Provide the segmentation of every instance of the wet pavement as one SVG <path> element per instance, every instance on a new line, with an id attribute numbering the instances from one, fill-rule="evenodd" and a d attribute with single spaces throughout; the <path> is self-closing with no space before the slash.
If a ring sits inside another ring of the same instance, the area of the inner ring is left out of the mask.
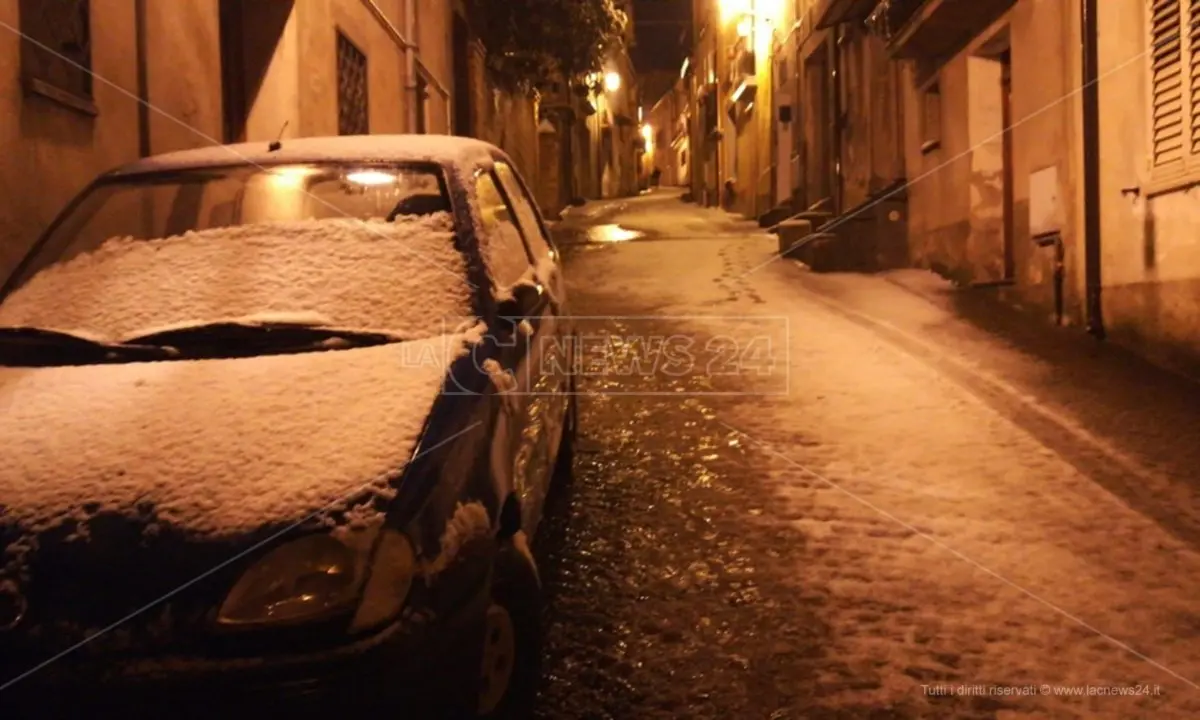
<path id="1" fill-rule="evenodd" d="M 537 546 L 547 591 L 546 656 L 540 710 L 542 718 L 801 718 L 1193 717 L 1200 707 L 1199 557 L 1180 529 L 1194 526 L 1186 511 L 1169 509 L 1196 489 L 1189 440 L 1175 440 L 1180 464 L 1158 462 L 1143 489 L 1162 478 L 1162 491 L 1141 505 L 1101 487 L 1116 458 L 1133 462 L 1147 457 L 1053 415 L 1053 391 L 1034 401 L 1018 386 L 1008 408 L 955 376 L 947 358 L 921 355 L 887 333 L 939 331 L 958 342 L 953 352 L 994 358 L 1008 382 L 1044 383 L 1045 368 L 995 340 L 974 338 L 925 303 L 889 320 L 853 316 L 864 297 L 873 311 L 894 310 L 918 297 L 878 279 L 849 279 L 832 288 L 779 262 L 767 270 L 772 241 L 747 224 L 659 197 L 633 200 L 558 229 L 570 277 L 572 309 L 585 335 L 612 339 L 604 371 L 581 378 L 581 430 L 573 482 L 557 490 Z M 746 338 L 746 318 L 770 323 L 773 314 L 787 317 L 787 328 L 771 330 L 776 363 L 770 372 L 713 373 L 725 363 L 723 337 Z M 687 338 L 691 355 L 683 373 L 629 362 L 653 354 L 628 338 Z M 1044 697 L 1119 684 L 1133 697 Z M 1136 421 L 1137 412 L 1093 405 L 1084 414 Z M 1091 458 L 1073 458 L 1066 437 L 1088 446 Z M 1025 421 L 1039 412 L 1057 422 L 1052 430 Z M 1196 420 L 1194 405 L 1171 410 Z"/>
<path id="2" fill-rule="evenodd" d="M 553 550 L 543 563 L 551 610 L 543 718 L 791 717 L 785 710 L 815 690 L 811 659 L 822 653 L 824 629 L 811 609 L 823 599 L 801 588 L 779 550 L 804 540 L 764 514 L 765 494 L 755 481 L 754 457 L 717 422 L 715 411 L 731 399 L 683 396 L 688 390 L 708 392 L 715 388 L 698 377 L 659 377 L 647 385 L 644 377 L 594 379 L 581 389 L 593 393 L 581 404 L 582 433 L 573 484 L 556 497 L 544 543 Z M 593 298 L 586 310 L 599 314 L 631 314 L 631 309 Z M 614 395 L 625 390 L 680 393 L 680 397 Z M 614 319 L 608 329 L 618 336 L 629 332 L 628 324 Z"/>
<path id="3" fill-rule="evenodd" d="M 542 718 L 883 718 L 912 716 L 901 708 L 883 712 L 853 705 L 814 714 L 819 696 L 878 686 L 878 680 L 859 676 L 848 663 L 827 654 L 829 632 L 818 611 L 829 599 L 820 589 L 807 586 L 794 561 L 806 542 L 763 482 L 771 459 L 758 452 L 721 420 L 733 409 L 781 392 L 775 377 L 760 378 L 707 372 L 722 361 L 723 345 L 710 330 L 662 311 L 645 297 L 605 291 L 588 270 L 589 255 L 613 243 L 685 239 L 690 236 L 634 230 L 601 219 L 558 234 L 574 278 L 572 301 L 581 335 L 613 338 L 688 337 L 695 354 L 685 372 L 597 372 L 581 381 L 580 435 L 573 482 L 556 493 L 538 546 L 548 598 L 545 677 L 540 707 Z M 619 342 L 608 367 L 629 368 L 623 360 L 646 349 Z M 736 231 L 736 227 L 705 227 L 700 234 L 707 238 Z"/>

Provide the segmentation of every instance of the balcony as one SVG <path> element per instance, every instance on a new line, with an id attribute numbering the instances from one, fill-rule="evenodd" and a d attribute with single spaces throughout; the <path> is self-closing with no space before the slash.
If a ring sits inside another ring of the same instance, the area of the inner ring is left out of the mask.
<path id="1" fill-rule="evenodd" d="M 731 92 L 730 99 L 733 103 L 747 105 L 753 102 L 757 88 L 757 61 L 755 53 L 748 45 L 744 38 L 734 47 L 729 70 L 728 83 Z"/>
<path id="2" fill-rule="evenodd" d="M 949 58 L 960 50 L 973 38 L 988 28 L 1015 4 L 1017 0 L 973 0 L 966 2 L 959 0 L 884 0 L 878 4 L 874 13 L 877 21 L 883 24 L 892 57 L 899 59 L 919 59 L 940 61 Z"/>

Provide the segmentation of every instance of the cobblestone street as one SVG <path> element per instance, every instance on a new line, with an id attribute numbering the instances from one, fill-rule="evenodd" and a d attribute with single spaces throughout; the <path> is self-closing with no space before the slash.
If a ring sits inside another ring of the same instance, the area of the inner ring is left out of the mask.
<path id="1" fill-rule="evenodd" d="M 584 379 L 575 481 L 555 498 L 540 549 L 550 599 L 541 715 L 547 718 L 1195 717 L 1200 713 L 1199 574 L 1197 505 L 1196 386 L 1111 350 L 1096 352 L 1074 335 L 1019 318 L 974 323 L 971 306 L 916 270 L 887 277 L 816 276 L 789 262 L 770 262 L 774 238 L 718 213 L 652 194 L 559 228 L 583 334 L 618 337 L 686 336 L 697 349 L 690 371 L 595 374 Z M 770 332 L 775 364 L 769 373 L 712 374 L 715 338 L 747 339 Z M 617 352 L 638 352 L 626 341 Z"/>

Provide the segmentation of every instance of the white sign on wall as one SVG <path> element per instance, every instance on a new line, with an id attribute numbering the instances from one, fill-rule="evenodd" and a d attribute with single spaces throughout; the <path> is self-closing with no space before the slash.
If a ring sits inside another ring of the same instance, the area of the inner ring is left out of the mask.
<path id="1" fill-rule="evenodd" d="M 1032 238 L 1037 239 L 1060 234 L 1062 227 L 1062 213 L 1059 192 L 1059 186 L 1057 166 L 1050 166 L 1031 173 L 1030 179 L 1030 227 Z"/>

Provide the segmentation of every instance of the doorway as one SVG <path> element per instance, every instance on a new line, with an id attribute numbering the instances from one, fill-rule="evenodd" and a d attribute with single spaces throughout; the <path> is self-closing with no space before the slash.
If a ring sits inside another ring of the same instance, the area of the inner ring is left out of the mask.
<path id="1" fill-rule="evenodd" d="M 226 143 L 247 141 L 247 127 L 272 60 L 281 41 L 294 7 L 294 1 L 263 3 L 244 0 L 220 0 L 218 10 L 220 63 L 221 67 L 223 135 Z"/>
<path id="2" fill-rule="evenodd" d="M 975 282 L 987 284 L 1011 282 L 1015 273 L 1014 242 L 1014 159 L 1011 58 L 1008 30 L 1004 29 L 986 42 L 967 61 L 968 113 L 968 137 L 970 152 L 971 185 L 969 189 L 970 205 L 970 233 L 966 258 Z"/>
<path id="3" fill-rule="evenodd" d="M 245 15 L 242 0 L 219 0 L 219 42 L 221 66 L 224 143 L 235 143 L 245 140 L 245 128 L 248 117 L 246 82 L 246 61 L 245 57 L 246 39 Z"/>
<path id="4" fill-rule="evenodd" d="M 794 83 L 791 74 L 792 64 L 785 48 L 776 62 L 776 97 L 775 101 L 776 115 L 773 120 L 774 136 L 776 142 L 773 179 L 774 192 L 771 204 L 772 208 L 791 201 L 793 182 L 792 176 L 793 134 L 792 128 L 794 107 L 791 91 Z"/>
<path id="5" fill-rule="evenodd" d="M 832 84 L 830 80 L 830 52 L 828 42 L 822 42 L 805 61 L 805 85 L 806 129 L 804 146 L 806 155 L 804 204 L 811 206 L 832 196 L 833 187 L 832 180 L 835 169 L 832 149 L 834 117 L 832 103 Z"/>

